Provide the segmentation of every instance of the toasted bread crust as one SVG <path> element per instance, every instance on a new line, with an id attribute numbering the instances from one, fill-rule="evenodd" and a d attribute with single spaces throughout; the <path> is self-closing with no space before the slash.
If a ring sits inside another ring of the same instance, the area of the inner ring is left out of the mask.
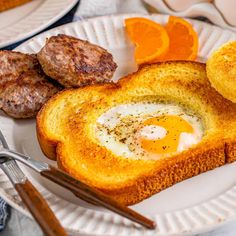
<path id="1" fill-rule="evenodd" d="M 207 65 L 206 69 L 207 73 L 207 75 L 213 87 L 221 94 L 227 99 L 231 100 L 232 102 L 236 103 L 236 65 L 235 60 L 236 62 L 236 41 L 232 42 L 230 42 L 224 45 L 213 53 L 209 58 L 206 65 Z"/>
<path id="2" fill-rule="evenodd" d="M 215 147 L 215 144 L 208 149 L 204 152 L 201 150 L 197 153 L 187 157 L 185 155 L 181 157 L 177 157 L 174 161 L 170 160 L 168 162 L 164 163 L 153 173 L 149 176 L 144 175 L 139 177 L 132 185 L 125 185 L 121 187 L 112 189 L 104 188 L 97 188 L 110 196 L 122 204 L 127 205 L 132 205 L 137 203 L 175 184 L 184 180 L 192 177 L 204 172 L 214 169 L 225 164 L 224 141 L 218 146 L 220 147 Z M 62 159 L 58 159 L 58 167 L 71 174 L 71 171 L 60 160 Z M 72 173 L 76 177 L 81 180 L 83 178 Z"/>
<path id="3" fill-rule="evenodd" d="M 225 99 L 213 89 L 207 79 L 204 64 L 189 62 L 171 62 L 145 66 L 137 72 L 124 78 L 116 85 L 91 86 L 74 90 L 67 90 L 56 95 L 45 104 L 37 117 L 37 129 L 39 141 L 42 149 L 47 156 L 57 160 L 59 166 L 74 177 L 79 179 L 110 195 L 120 202 L 127 205 L 136 203 L 176 183 L 229 162 L 234 161 L 236 145 L 234 141 L 236 136 L 236 120 L 236 105 Z M 98 117 L 111 107 L 121 104 L 141 101 L 153 96 L 159 101 L 171 101 L 194 111 L 203 118 L 205 129 L 205 135 L 200 143 L 185 151 L 167 158 L 156 160 L 139 160 L 127 159 L 116 155 L 99 144 L 95 136 L 92 128 Z M 225 133 L 225 129 L 230 131 Z"/>
<path id="4" fill-rule="evenodd" d="M 226 163 L 230 163 L 236 161 L 236 142 L 231 140 L 227 142 L 226 141 L 225 149 Z"/>

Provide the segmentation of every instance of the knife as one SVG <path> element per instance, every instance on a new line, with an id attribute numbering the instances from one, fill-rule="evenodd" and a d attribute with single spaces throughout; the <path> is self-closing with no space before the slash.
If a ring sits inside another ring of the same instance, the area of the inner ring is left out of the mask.
<path id="1" fill-rule="evenodd" d="M 66 232 L 52 211 L 47 203 L 42 196 L 28 179 L 22 171 L 14 159 L 8 157 L 2 156 L 4 157 L 0 157 L 0 167 L 8 177 L 18 193 L 24 203 L 34 218 L 38 223 L 42 230 L 46 236 L 67 236 Z M 8 149 L 8 146 L 3 136 L 0 131 L 0 149 L 4 148 Z"/>
<path id="2" fill-rule="evenodd" d="M 54 182 L 67 189 L 73 193 L 78 197 L 84 200 L 104 207 L 116 213 L 133 221 L 150 229 L 154 229 L 156 226 L 155 222 L 150 219 L 127 207 L 119 203 L 106 194 L 94 188 L 79 180 L 74 178 L 63 171 L 46 163 L 32 159 L 30 157 L 9 149 L 7 146 L 2 145 L 0 148 L 0 159 L 7 156 L 7 157 L 17 160 L 31 168 L 37 172 L 42 176 Z M 0 144 L 2 140 L 2 144 L 6 143 L 5 139 L 0 130 Z"/>

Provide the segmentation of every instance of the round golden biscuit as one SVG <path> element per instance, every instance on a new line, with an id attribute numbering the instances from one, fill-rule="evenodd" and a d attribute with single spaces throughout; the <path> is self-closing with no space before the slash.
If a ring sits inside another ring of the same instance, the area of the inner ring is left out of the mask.
<path id="1" fill-rule="evenodd" d="M 224 44 L 221 48 L 220 48 L 211 54 L 211 55 L 207 61 L 206 65 L 207 75 L 211 83 L 211 84 L 221 95 L 235 103 L 236 103 L 236 41 L 235 41 Z"/>

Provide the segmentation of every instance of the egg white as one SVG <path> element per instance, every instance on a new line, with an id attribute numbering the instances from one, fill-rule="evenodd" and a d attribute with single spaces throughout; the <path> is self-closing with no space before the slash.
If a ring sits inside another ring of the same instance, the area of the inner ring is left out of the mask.
<path id="1" fill-rule="evenodd" d="M 144 121 L 152 117 L 164 115 L 173 115 L 180 116 L 190 124 L 193 128 L 194 132 L 192 134 L 183 132 L 180 135 L 177 153 L 187 149 L 201 140 L 203 135 L 203 126 L 201 120 L 196 116 L 191 114 L 187 114 L 185 110 L 179 106 L 172 104 L 165 104 L 145 103 L 141 103 L 119 105 L 108 110 L 98 118 L 95 132 L 100 143 L 101 144 L 116 155 L 125 157 L 126 158 L 130 158 L 141 159 L 139 158 L 156 159 L 161 158 L 164 154 L 159 154 L 148 153 L 140 147 L 134 145 L 133 137 L 132 133 L 136 124 Z M 145 126 L 143 129 L 139 130 L 139 134 L 147 139 L 153 140 L 156 138 L 162 139 L 166 134 L 165 127 L 152 126 Z M 124 138 L 126 142 L 121 142 Z M 124 119 L 127 123 L 122 122 Z"/>

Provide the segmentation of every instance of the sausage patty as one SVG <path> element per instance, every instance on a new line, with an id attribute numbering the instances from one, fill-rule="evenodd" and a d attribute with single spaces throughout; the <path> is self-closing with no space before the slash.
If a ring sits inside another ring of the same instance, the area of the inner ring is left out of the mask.
<path id="1" fill-rule="evenodd" d="M 37 55 L 39 61 L 45 73 L 52 78 L 56 80 L 61 84 L 66 87 L 78 87 L 90 84 L 110 82 L 114 72 L 117 66 L 113 59 L 112 55 L 103 48 L 96 45 L 92 44 L 87 41 L 82 40 L 69 36 L 60 34 L 60 35 L 50 37 L 47 41 L 45 45 Z"/>
<path id="2" fill-rule="evenodd" d="M 49 82 L 47 76 L 43 72 L 41 68 L 35 55 L 29 55 L 18 52 L 8 51 L 0 51 L 0 108 L 4 111 L 10 116 L 17 118 L 25 118 L 34 117 L 37 113 L 43 104 L 53 95 L 60 90 L 59 86 Z"/>

